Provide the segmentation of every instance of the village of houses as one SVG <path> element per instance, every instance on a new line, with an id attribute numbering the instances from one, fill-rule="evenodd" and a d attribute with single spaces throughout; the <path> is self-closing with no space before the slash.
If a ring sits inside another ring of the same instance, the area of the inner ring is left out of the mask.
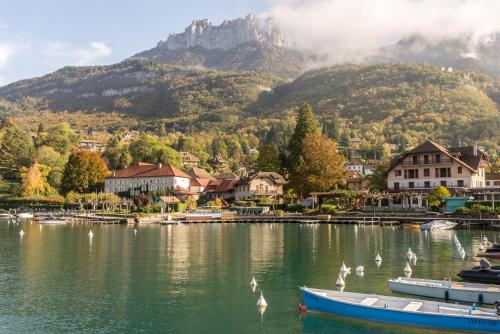
<path id="1" fill-rule="evenodd" d="M 449 190 L 451 197 L 444 208 L 450 212 L 470 201 L 491 201 L 494 209 L 496 201 L 500 200 L 500 173 L 488 173 L 489 159 L 486 151 L 477 146 L 455 147 L 446 148 L 429 140 L 408 151 L 394 155 L 386 172 L 387 190 L 382 197 L 384 201 L 380 201 L 381 193 L 373 196 L 378 199 L 376 206 L 384 206 L 396 211 L 400 208 L 430 208 L 425 197 L 433 189 L 442 186 Z M 287 182 L 283 176 L 275 172 L 259 171 L 239 176 L 229 170 L 223 158 L 215 157 L 209 162 L 222 171 L 211 173 L 199 166 L 200 159 L 189 152 L 179 152 L 184 171 L 172 165 L 153 164 L 140 162 L 134 166 L 113 172 L 105 181 L 104 191 L 108 193 L 121 194 L 127 192 L 159 192 L 166 195 L 159 197 L 159 202 L 164 208 L 190 199 L 196 201 L 202 198 L 209 200 L 220 199 L 222 206 L 226 208 L 239 201 L 252 201 L 256 203 L 277 203 L 281 204 L 285 202 L 285 186 Z M 371 177 L 379 161 L 364 161 L 354 154 L 354 158 L 345 165 L 347 180 L 345 188 L 354 192 L 371 195 L 368 187 Z M 337 190 L 326 193 L 313 193 L 311 197 L 302 199 L 301 206 L 309 208 L 319 204 L 322 197 L 334 196 Z M 92 140 L 80 141 L 80 148 L 101 152 L 106 147 L 103 143 Z"/>

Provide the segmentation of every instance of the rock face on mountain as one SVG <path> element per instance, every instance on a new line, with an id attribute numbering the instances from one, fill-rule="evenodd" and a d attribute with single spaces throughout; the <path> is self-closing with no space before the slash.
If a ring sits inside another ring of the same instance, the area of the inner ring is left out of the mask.
<path id="1" fill-rule="evenodd" d="M 314 59 L 309 53 L 297 49 L 291 48 L 288 44 L 286 36 L 269 19 L 264 21 L 251 13 L 245 17 L 229 21 L 224 21 L 221 25 L 215 26 L 207 20 L 194 21 L 183 33 L 170 35 L 167 40 L 159 42 L 156 47 L 135 55 L 134 57 L 152 60 L 161 64 L 170 64 L 199 67 L 218 70 L 231 71 L 251 71 L 276 75 L 286 78 L 292 79 L 303 73 Z"/>
<path id="2" fill-rule="evenodd" d="M 234 20 L 224 21 L 220 26 L 215 26 L 208 20 L 196 20 L 180 34 L 171 34 L 166 41 L 160 41 L 156 47 L 172 50 L 182 50 L 196 47 L 200 47 L 211 50 L 215 49 L 228 50 L 248 42 L 263 42 L 278 47 L 287 47 L 287 42 L 285 36 L 270 20 L 263 21 L 253 14 L 249 14 L 244 19 L 240 18 Z"/>

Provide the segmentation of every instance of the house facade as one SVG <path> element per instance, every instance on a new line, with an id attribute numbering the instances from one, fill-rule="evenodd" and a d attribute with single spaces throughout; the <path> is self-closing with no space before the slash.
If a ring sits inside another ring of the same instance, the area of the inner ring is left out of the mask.
<path id="1" fill-rule="evenodd" d="M 488 164 L 488 158 L 487 154 L 476 146 L 464 147 L 445 148 L 438 144 L 431 141 L 427 141 L 422 144 L 409 151 L 403 153 L 393 160 L 387 172 L 387 178 L 388 188 L 390 192 L 399 192 L 403 191 L 420 192 L 427 192 L 439 186 L 443 186 L 452 191 L 461 192 L 469 188 L 478 188 L 485 187 L 485 169 Z"/>
<path id="2" fill-rule="evenodd" d="M 250 199 L 257 200 L 264 198 L 272 199 L 282 201 L 283 197 L 283 187 L 286 182 L 282 175 L 272 172 L 259 172 L 248 177 L 240 179 L 236 186 L 235 193 L 235 199 L 238 200 Z"/>
<path id="3" fill-rule="evenodd" d="M 198 166 L 200 162 L 200 159 L 196 156 L 192 154 L 189 152 L 184 151 L 180 151 L 179 154 L 180 155 L 182 164 L 187 166 L 194 167 Z"/>
<path id="4" fill-rule="evenodd" d="M 188 190 L 190 186 L 190 176 L 186 174 L 174 166 L 170 165 L 139 163 L 135 166 L 113 172 L 113 175 L 105 179 L 105 193 L 118 193 L 130 191 L 139 191 L 143 192 L 152 191 L 172 191 L 178 189 L 183 189 Z"/>

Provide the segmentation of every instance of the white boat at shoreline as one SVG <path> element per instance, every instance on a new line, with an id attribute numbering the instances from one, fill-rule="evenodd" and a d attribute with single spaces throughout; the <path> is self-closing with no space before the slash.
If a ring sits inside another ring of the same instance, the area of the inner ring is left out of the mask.
<path id="1" fill-rule="evenodd" d="M 459 223 L 447 220 L 433 220 L 433 221 L 421 225 L 420 228 L 422 230 L 438 231 L 439 230 L 450 230 L 456 227 Z"/>
<path id="2" fill-rule="evenodd" d="M 52 217 L 48 217 L 38 220 L 38 223 L 42 225 L 63 225 L 67 224 L 68 221 L 66 219 L 62 218 L 58 218 L 51 216 Z"/>
<path id="3" fill-rule="evenodd" d="M 400 277 L 398 278 L 389 280 L 389 286 L 393 292 L 403 293 L 433 298 L 473 303 L 488 304 L 493 304 L 500 299 L 500 286 L 496 285 L 461 282 L 447 281 Z"/>
<path id="4" fill-rule="evenodd" d="M 16 217 L 8 212 L 0 212 L 0 219 L 11 219 Z"/>
<path id="5" fill-rule="evenodd" d="M 23 213 L 18 213 L 17 216 L 18 218 L 23 219 L 30 219 L 34 217 L 34 215 L 32 213 L 28 212 L 21 212 Z"/>

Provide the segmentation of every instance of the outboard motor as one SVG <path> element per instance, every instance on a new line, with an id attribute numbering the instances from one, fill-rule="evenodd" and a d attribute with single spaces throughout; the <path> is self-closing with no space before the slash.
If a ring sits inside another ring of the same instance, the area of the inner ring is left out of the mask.
<path id="1" fill-rule="evenodd" d="M 500 300 L 498 301 L 497 301 L 494 303 L 496 310 L 497 315 L 500 316 Z"/>
<path id="2" fill-rule="evenodd" d="M 489 261 L 483 258 L 483 259 L 480 260 L 480 270 L 489 270 L 491 269 L 491 265 Z"/>

